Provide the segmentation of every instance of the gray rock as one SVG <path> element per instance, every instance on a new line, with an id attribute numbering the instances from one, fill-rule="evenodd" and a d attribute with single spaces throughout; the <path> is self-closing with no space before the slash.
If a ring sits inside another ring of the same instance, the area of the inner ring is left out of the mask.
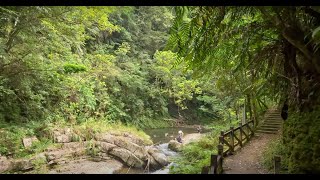
<path id="1" fill-rule="evenodd" d="M 31 158 L 30 161 L 32 162 L 40 160 L 46 161 L 46 158 L 45 153 L 41 153 L 39 154 L 38 154 Z"/>
<path id="2" fill-rule="evenodd" d="M 23 144 L 25 148 L 28 148 L 32 146 L 32 143 L 40 141 L 34 136 L 32 137 L 23 138 Z"/>
<path id="3" fill-rule="evenodd" d="M 162 167 L 152 156 L 148 157 L 150 158 L 150 168 L 153 169 L 160 169 Z"/>
<path id="4" fill-rule="evenodd" d="M 62 147 L 64 149 L 75 149 L 84 148 L 84 143 L 80 142 L 71 142 L 67 143 L 64 143 Z"/>
<path id="5" fill-rule="evenodd" d="M 101 143 L 97 143 L 97 144 L 101 149 L 103 152 L 108 152 L 114 148 L 118 146 L 115 145 L 110 143 L 104 142 L 99 142 Z"/>
<path id="6" fill-rule="evenodd" d="M 71 157 L 74 152 L 75 151 L 65 150 L 57 150 L 59 151 L 55 151 L 49 152 L 45 154 L 46 156 L 46 158 L 48 162 L 54 160 L 60 159 L 64 157 Z"/>
<path id="7" fill-rule="evenodd" d="M 132 153 L 129 151 L 125 149 L 119 148 L 113 148 L 110 152 L 110 154 L 115 156 L 121 159 L 126 165 L 131 166 L 137 168 L 144 168 L 142 167 L 146 164 L 138 158 Z"/>
<path id="8" fill-rule="evenodd" d="M 157 153 L 161 153 L 161 151 L 155 147 L 151 146 L 147 146 L 146 148 L 148 153 L 150 154 Z"/>
<path id="9" fill-rule="evenodd" d="M 54 137 L 54 142 L 59 143 L 68 143 L 72 141 L 72 135 L 70 135 L 62 134 L 62 135 Z"/>
<path id="10" fill-rule="evenodd" d="M 144 141 L 140 138 L 135 136 L 128 133 L 124 133 L 123 136 L 129 138 L 131 142 L 132 142 L 140 146 L 144 146 L 145 145 Z"/>
<path id="11" fill-rule="evenodd" d="M 64 128 L 64 134 L 72 134 L 72 130 L 69 128 Z"/>
<path id="12" fill-rule="evenodd" d="M 149 147 L 148 150 L 148 152 L 150 155 L 160 166 L 161 167 L 168 165 L 169 163 L 167 156 L 159 151 L 159 150 L 154 147 Z"/>
<path id="13" fill-rule="evenodd" d="M 9 161 L 6 157 L 2 156 L 0 156 L 0 173 L 7 171 L 13 170 L 11 169 L 13 168 L 12 165 L 13 165 L 11 161 Z"/>
<path id="14" fill-rule="evenodd" d="M 173 151 L 176 151 L 177 152 L 182 150 L 183 144 L 180 143 L 174 140 L 170 140 L 172 141 L 169 141 L 168 146 L 169 149 Z"/>
<path id="15" fill-rule="evenodd" d="M 19 160 L 14 160 L 13 163 L 13 169 L 17 171 L 22 171 L 29 170 L 33 168 L 33 165 L 30 160 L 21 159 Z"/>
<path id="16" fill-rule="evenodd" d="M 115 137 L 114 140 L 114 144 L 122 148 L 129 150 L 131 152 L 140 159 L 144 161 L 147 160 L 147 152 L 144 147 L 138 145 L 131 142 L 127 139 L 124 137 Z"/>
<path id="17" fill-rule="evenodd" d="M 115 136 L 108 134 L 98 134 L 100 135 L 96 135 L 96 137 L 95 137 L 97 141 L 101 141 L 109 143 L 114 144 L 114 140 Z"/>
<path id="18" fill-rule="evenodd" d="M 68 143 L 72 141 L 73 134 L 71 129 L 69 128 L 65 128 L 63 129 L 55 129 L 53 132 L 53 136 L 54 142 L 59 143 Z"/>
<path id="19" fill-rule="evenodd" d="M 162 153 L 153 153 L 152 156 L 161 166 L 165 166 L 169 164 L 168 158 Z"/>

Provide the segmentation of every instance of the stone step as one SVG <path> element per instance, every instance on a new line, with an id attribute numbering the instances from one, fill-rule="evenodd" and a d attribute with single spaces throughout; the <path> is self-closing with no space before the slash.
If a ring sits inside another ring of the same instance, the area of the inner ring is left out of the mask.
<path id="1" fill-rule="evenodd" d="M 265 124 L 281 124 L 284 122 L 280 121 L 270 121 L 266 120 L 262 123 Z"/>
<path id="2" fill-rule="evenodd" d="M 272 116 L 268 115 L 270 116 L 265 116 L 265 118 L 281 118 L 281 115 L 270 115 Z"/>
<path id="3" fill-rule="evenodd" d="M 261 127 L 256 130 L 260 130 L 273 131 L 277 131 L 281 128 L 268 128 L 264 127 L 264 128 Z"/>
<path id="4" fill-rule="evenodd" d="M 278 109 L 271 109 L 267 110 L 267 112 L 276 112 L 281 110 Z"/>
<path id="5" fill-rule="evenodd" d="M 267 118 L 267 119 L 264 120 L 266 121 L 270 121 L 283 122 L 283 119 L 271 119 Z"/>
<path id="6" fill-rule="evenodd" d="M 260 125 L 263 126 L 264 125 L 269 127 L 271 126 L 275 127 L 273 126 L 278 127 L 282 127 L 282 124 L 276 123 L 264 123 Z"/>
<path id="7" fill-rule="evenodd" d="M 270 111 L 265 114 L 267 114 L 280 113 L 282 112 L 280 111 Z"/>
<path id="8" fill-rule="evenodd" d="M 281 124 L 284 122 L 280 121 L 266 120 L 262 122 L 264 123 L 262 124 L 266 124 L 267 122 L 267 124 L 272 123 L 270 124 L 274 123 L 277 124 Z"/>
<path id="9" fill-rule="evenodd" d="M 265 118 L 280 118 L 281 120 L 281 116 L 277 115 L 273 115 L 275 116 L 265 116 Z"/>
<path id="10" fill-rule="evenodd" d="M 269 127 L 271 126 L 275 127 L 274 126 L 278 127 L 282 127 L 282 124 L 269 123 L 265 123 L 261 125 L 265 125 Z"/>
<path id="11" fill-rule="evenodd" d="M 258 126 L 260 127 L 264 127 L 271 128 L 269 127 L 279 128 L 283 126 L 280 124 L 262 124 Z"/>
<path id="12" fill-rule="evenodd" d="M 282 118 L 263 118 L 266 120 L 270 120 L 279 121 L 283 121 Z"/>
<path id="13" fill-rule="evenodd" d="M 281 125 L 282 123 L 283 122 L 271 121 L 265 121 L 261 124 L 274 124 Z"/>
<path id="14" fill-rule="evenodd" d="M 279 125 L 272 125 L 268 124 L 264 124 L 259 127 L 263 128 L 265 127 L 268 128 L 280 128 L 283 126 Z"/>
<path id="15" fill-rule="evenodd" d="M 260 133 L 271 134 L 277 134 L 278 131 L 271 131 L 261 130 L 257 130 L 256 133 Z"/>
<path id="16" fill-rule="evenodd" d="M 280 117 L 266 117 L 263 119 L 267 119 L 278 120 L 282 120 L 282 118 Z"/>
<path id="17" fill-rule="evenodd" d="M 279 129 L 282 127 L 280 126 L 260 126 L 257 128 L 263 129 L 261 128 L 272 129 Z"/>
<path id="18" fill-rule="evenodd" d="M 275 121 L 276 121 L 279 122 L 277 121 L 281 122 L 284 120 L 282 119 L 271 119 L 268 118 L 264 120 Z"/>

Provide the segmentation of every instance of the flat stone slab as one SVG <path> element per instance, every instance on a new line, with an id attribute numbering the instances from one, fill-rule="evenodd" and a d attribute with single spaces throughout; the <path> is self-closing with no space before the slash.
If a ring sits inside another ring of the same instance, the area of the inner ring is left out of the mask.
<path id="1" fill-rule="evenodd" d="M 49 171 L 48 174 L 112 174 L 117 170 L 121 169 L 123 165 L 122 163 L 116 160 L 112 159 L 104 161 L 97 162 L 84 159 L 80 160 L 77 160 L 61 165 L 56 168 Z"/>

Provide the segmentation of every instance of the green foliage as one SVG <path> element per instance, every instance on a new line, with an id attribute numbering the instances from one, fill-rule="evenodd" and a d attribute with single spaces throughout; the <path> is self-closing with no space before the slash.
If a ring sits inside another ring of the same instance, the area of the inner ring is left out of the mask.
<path id="1" fill-rule="evenodd" d="M 86 154 L 93 157 L 97 156 L 97 155 L 99 151 L 98 147 L 97 147 L 93 141 L 89 141 L 89 143 L 87 145 L 86 150 Z"/>
<path id="2" fill-rule="evenodd" d="M 27 123 L 45 119 L 50 122 L 65 121 L 70 124 L 81 124 L 90 118 L 97 119 L 103 119 L 110 123 L 121 122 L 139 127 L 162 127 L 171 125 L 168 121 L 162 119 L 170 119 L 169 107 L 175 106 L 180 117 L 181 113 L 187 117 L 197 117 L 206 116 L 209 120 L 212 113 L 218 112 L 205 112 L 201 110 L 202 101 L 198 101 L 196 97 L 202 94 L 204 86 L 197 80 L 191 77 L 192 71 L 188 70 L 186 65 L 172 66 L 177 59 L 177 55 L 170 51 L 162 51 L 169 36 L 168 31 L 173 19 L 170 7 L 21 7 L 3 7 L 0 12 L 5 18 L 1 20 L 4 25 L 0 30 L 4 35 L 0 37 L 0 43 L 4 47 L 0 53 L 1 60 L 0 65 L 0 122 L 8 122 Z M 22 22 L 30 23 L 24 27 Z M 206 93 L 214 91 L 207 88 Z M 196 109 L 192 111 L 187 110 L 191 107 Z"/>
<path id="3" fill-rule="evenodd" d="M 181 156 L 173 159 L 173 162 L 177 164 L 178 165 L 172 166 L 171 165 L 170 173 L 177 174 L 197 174 L 201 173 L 202 167 L 207 166 L 210 164 L 210 160 L 211 154 L 216 154 L 217 152 L 218 138 L 217 138 L 220 131 L 218 130 L 223 130 L 218 127 L 216 127 L 210 134 L 200 139 L 199 141 L 190 143 L 183 147 Z"/>
<path id="4" fill-rule="evenodd" d="M 282 137 L 278 137 L 275 139 L 271 140 L 267 146 L 267 148 L 263 153 L 263 157 L 262 161 L 264 166 L 269 170 L 272 172 L 274 167 L 274 156 L 280 156 L 281 158 L 281 166 L 280 173 L 287 173 L 288 166 L 288 162 L 287 153 L 288 152 L 287 147 L 283 144 L 282 139 Z"/>
<path id="5" fill-rule="evenodd" d="M 39 158 L 37 159 L 32 161 L 33 167 L 34 165 L 34 170 L 30 173 L 35 174 L 48 174 L 48 171 L 47 162 L 45 158 Z"/>
<path id="6" fill-rule="evenodd" d="M 201 17 L 197 8 L 184 11 L 194 16 L 184 14 L 182 19 L 173 23 L 172 7 L 13 7 L 0 7 L 1 20 L 0 35 L 0 115 L 1 133 L 0 153 L 7 155 L 11 154 L 15 157 L 22 157 L 41 152 L 51 144 L 50 130 L 54 127 L 72 127 L 77 132 L 72 139 L 77 142 L 83 137 L 87 140 L 92 139 L 94 133 L 113 131 L 117 133 L 132 132 L 150 144 L 151 140 L 138 128 L 153 128 L 170 126 L 173 118 L 188 120 L 194 123 L 205 122 L 221 122 L 231 125 L 238 122 L 239 110 L 244 101 L 244 95 L 252 96 L 252 104 L 267 103 L 272 90 L 268 90 L 268 79 L 261 78 L 267 72 L 251 71 L 245 68 L 250 66 L 250 56 L 241 52 L 258 55 L 265 46 L 277 44 L 266 40 L 258 41 L 262 36 L 275 37 L 275 32 L 271 30 L 256 29 L 259 33 L 248 33 L 242 36 L 241 31 L 256 23 L 262 25 L 261 14 L 250 15 L 245 13 L 241 19 L 235 19 L 230 12 L 219 27 L 211 23 L 214 33 L 208 33 L 198 25 L 192 26 L 196 23 L 204 24 L 208 17 Z M 172 49 L 164 50 L 165 45 L 169 37 L 169 28 L 172 24 L 177 31 L 175 38 L 181 37 L 182 44 L 172 41 L 179 46 L 192 44 L 196 48 L 183 55 L 190 59 L 194 58 L 190 54 L 195 53 L 195 60 L 201 60 L 208 75 L 198 79 L 189 63 L 178 63 L 181 53 Z M 192 160 L 197 171 L 208 159 L 209 149 L 215 145 L 209 140 L 203 140 L 198 144 L 185 149 L 186 156 L 190 157 L 203 148 L 207 150 L 195 157 L 202 159 L 198 163 L 194 157 Z M 21 141 L 22 137 L 34 135 L 41 140 L 30 149 L 23 149 Z M 197 37 L 206 37 L 199 42 L 191 43 Z M 249 36 L 253 41 L 248 47 L 244 42 L 249 40 Z M 220 14 L 213 11 L 212 17 Z M 265 62 L 259 68 L 267 66 Z M 275 58 L 272 53 L 269 59 Z M 218 41 L 225 37 L 225 41 Z"/>
<path id="7" fill-rule="evenodd" d="M 304 113 L 299 113 L 289 112 L 289 116 L 287 121 L 285 122 L 283 136 L 284 134 L 284 144 L 288 150 L 287 154 L 288 162 L 288 169 L 290 173 L 320 173 L 319 165 L 320 161 L 319 146 L 320 125 L 319 120 L 319 115 L 320 109 L 318 105 L 312 112 Z"/>
<path id="8" fill-rule="evenodd" d="M 0 135 L 1 133 L 0 140 L 0 154 L 11 156 L 15 158 L 30 156 L 44 151 L 48 147 L 52 145 L 52 141 L 51 137 L 49 133 L 49 129 L 48 124 L 41 122 L 30 122 L 29 124 L 11 123 L 12 124 L 2 123 L 0 126 Z M 39 138 L 40 142 L 34 142 L 30 148 L 25 148 L 23 145 L 22 139 L 31 136 L 35 136 Z"/>
<path id="9" fill-rule="evenodd" d="M 70 73 L 68 74 L 72 73 L 76 73 L 80 72 L 87 71 L 87 70 L 86 66 L 82 65 L 72 64 L 65 64 L 63 68 L 64 68 L 65 73 Z"/>

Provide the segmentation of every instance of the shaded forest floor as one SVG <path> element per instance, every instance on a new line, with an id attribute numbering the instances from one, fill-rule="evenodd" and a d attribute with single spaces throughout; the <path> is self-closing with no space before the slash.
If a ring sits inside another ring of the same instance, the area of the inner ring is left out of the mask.
<path id="1" fill-rule="evenodd" d="M 233 155 L 226 157 L 223 164 L 224 168 L 225 174 L 270 174 L 273 173 L 269 171 L 263 167 L 261 163 L 262 161 L 262 155 L 263 151 L 267 148 L 268 143 L 276 137 L 276 135 L 274 134 L 261 134 L 257 136 L 255 136 L 242 148 L 237 151 Z"/>

